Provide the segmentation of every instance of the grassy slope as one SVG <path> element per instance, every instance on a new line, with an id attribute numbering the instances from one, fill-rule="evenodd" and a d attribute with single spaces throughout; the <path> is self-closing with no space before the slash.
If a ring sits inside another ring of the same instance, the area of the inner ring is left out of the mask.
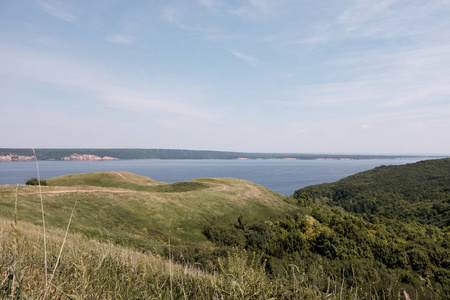
<path id="1" fill-rule="evenodd" d="M 80 174 L 66 175 L 52 178 L 48 179 L 48 184 L 52 186 L 75 186 L 79 185 L 83 186 L 85 185 L 92 186 L 107 187 L 111 187 L 120 188 L 118 187 L 130 188 L 138 186 L 153 185 L 158 183 L 150 178 L 127 172 L 120 171 L 122 172 L 96 172 Z"/>
<path id="2" fill-rule="evenodd" d="M 292 206 L 284 201 L 284 197 L 248 181 L 227 178 L 207 179 L 198 179 L 188 182 L 170 184 L 157 182 L 145 177 L 125 172 L 99 172 L 64 176 L 48 179 L 49 187 L 42 187 L 46 216 L 46 226 L 64 228 L 75 200 L 79 201 L 70 231 L 82 233 L 86 236 L 143 249 L 150 249 L 166 243 L 170 234 L 173 243 L 201 243 L 206 241 L 201 229 L 215 216 L 226 215 L 233 219 L 241 214 L 252 220 L 265 219 L 273 214 L 292 209 Z M 19 220 L 40 224 L 41 220 L 38 187 L 19 186 L 19 204 L 18 208 Z M 0 217 L 11 219 L 13 215 L 15 186 L 0 186 Z"/>
<path id="3" fill-rule="evenodd" d="M 235 250 L 222 259 L 223 267 L 220 271 L 209 272 L 198 265 L 174 263 L 160 256 L 89 239 L 82 235 L 69 232 L 55 276 L 52 281 L 46 299 L 259 299 L 266 299 L 271 296 L 275 299 L 324 299 L 318 288 L 306 279 L 294 286 L 282 278 L 270 279 L 265 275 L 264 267 L 254 260 L 254 255 L 245 251 Z M 44 299 L 45 286 L 44 263 L 44 253 L 42 245 L 42 227 L 23 222 L 15 223 L 0 219 L 0 299 Z M 50 271 L 52 271 L 65 236 L 64 230 L 49 228 L 47 232 L 47 250 Z M 292 274 L 294 281 L 303 274 L 299 271 Z M 352 291 L 344 290 L 344 296 L 351 295 Z"/>

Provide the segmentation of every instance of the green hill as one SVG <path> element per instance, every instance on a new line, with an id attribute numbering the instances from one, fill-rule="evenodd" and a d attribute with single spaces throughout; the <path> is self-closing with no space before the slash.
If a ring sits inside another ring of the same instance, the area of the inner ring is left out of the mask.
<path id="1" fill-rule="evenodd" d="M 430 224 L 442 227 L 450 226 L 450 158 L 434 160 L 427 160 L 411 164 L 392 166 L 383 166 L 342 179 L 334 183 L 329 183 L 306 187 L 295 192 L 294 197 L 298 199 L 308 196 L 318 203 L 325 203 L 331 206 L 339 206 L 349 212 L 374 214 L 390 218 L 395 218 L 406 221 L 414 221 L 424 224 Z"/>
<path id="2" fill-rule="evenodd" d="M 146 186 L 153 185 L 157 184 L 157 182 L 147 177 L 142 176 L 127 172 L 122 171 L 118 172 L 98 172 L 79 174 L 69 175 L 65 175 L 48 179 L 48 183 L 53 186 L 96 186 L 103 187 L 126 188 L 135 189 L 142 186 Z"/>
<path id="3" fill-rule="evenodd" d="M 166 184 L 163 182 L 157 182 L 149 178 L 131 173 L 122 171 L 120 172 L 99 172 L 60 176 L 47 180 L 47 183 L 51 186 L 89 186 L 106 187 L 127 189 L 136 191 L 159 192 L 183 192 L 203 190 L 213 186 L 210 184 L 196 181 L 186 182 L 179 182 L 171 184 Z"/>
<path id="4" fill-rule="evenodd" d="M 125 172 L 99 172 L 64 176 L 47 179 L 48 186 L 41 188 L 45 199 L 46 222 L 51 226 L 62 228 L 69 216 L 73 203 L 77 201 L 77 212 L 72 225 L 73 231 L 82 233 L 89 237 L 144 249 L 155 247 L 155 241 L 166 243 L 170 235 L 173 243 L 199 243 L 207 241 L 201 230 L 214 216 L 225 216 L 232 218 L 242 214 L 253 220 L 262 219 L 294 207 L 284 201 L 284 197 L 249 181 L 227 178 L 196 179 L 192 181 L 169 184 L 155 181 L 145 177 Z M 20 186 L 18 192 L 20 200 L 18 204 L 19 219 L 36 224 L 41 222 L 38 187 Z M 3 186 L 0 190 L 0 217 L 9 218 L 13 216 L 15 186 Z"/>

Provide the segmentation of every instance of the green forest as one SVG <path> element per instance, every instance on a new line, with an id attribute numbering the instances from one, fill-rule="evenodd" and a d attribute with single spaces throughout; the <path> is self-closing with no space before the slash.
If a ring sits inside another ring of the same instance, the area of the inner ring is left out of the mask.
<path id="1" fill-rule="evenodd" d="M 307 187 L 296 191 L 293 196 L 298 199 L 309 197 L 317 204 L 325 204 L 332 207 L 336 206 L 342 207 L 345 211 L 360 214 L 368 214 L 406 221 L 413 221 L 423 224 L 429 224 L 442 228 L 450 226 L 450 158 L 435 160 L 427 160 L 411 164 L 396 166 L 383 166 L 342 179 L 334 183 L 328 183 Z"/>
<path id="2" fill-rule="evenodd" d="M 345 178 L 336 182 L 307 187 L 297 190 L 292 197 L 286 197 L 244 180 L 220 178 L 204 178 L 182 183 L 168 184 L 126 172 L 106 172 L 70 175 L 47 179 L 48 186 L 42 187 L 47 206 L 46 222 L 50 229 L 50 264 L 54 267 L 57 261 L 58 237 L 60 242 L 72 207 L 76 208 L 68 239 L 71 246 L 65 252 L 52 287 L 43 287 L 43 259 L 41 253 L 39 200 L 36 186 L 0 186 L 1 256 L 0 273 L 1 279 L 0 293 L 1 297 L 32 296 L 43 298 L 48 291 L 55 298 L 205 299 L 450 299 L 450 233 L 449 229 L 450 181 L 450 159 L 446 158 L 396 166 L 383 166 Z"/>
<path id="3" fill-rule="evenodd" d="M 215 219 L 205 229 L 205 234 L 212 242 L 223 247 L 235 246 L 262 254 L 267 261 L 266 269 L 271 274 L 286 274 L 291 266 L 299 267 L 303 270 L 309 270 L 320 264 L 328 277 L 339 281 L 347 278 L 349 284 L 359 287 L 370 294 L 384 297 L 392 285 L 397 285 L 396 289 L 409 287 L 416 290 L 419 299 L 435 299 L 450 295 L 450 159 L 420 161 L 414 164 L 395 166 L 383 166 L 345 178 L 335 183 L 316 185 L 297 190 L 293 196 L 298 209 L 283 216 L 256 223 L 245 222 L 245 217 L 241 216 L 233 221 L 222 218 Z M 325 289 L 328 282 L 322 282 L 321 289 Z"/>

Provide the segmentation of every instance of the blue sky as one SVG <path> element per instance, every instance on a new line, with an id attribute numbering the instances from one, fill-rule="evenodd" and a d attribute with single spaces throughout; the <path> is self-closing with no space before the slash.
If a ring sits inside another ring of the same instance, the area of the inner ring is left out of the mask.
<path id="1" fill-rule="evenodd" d="M 450 154 L 450 0 L 313 1 L 267 0 L 225 1 L 212 0 L 172 1 L 95 1 L 17 0 L 0 2 L 0 147 L 70 147 L 202 149 L 253 152 L 342 153 L 401 153 Z"/>

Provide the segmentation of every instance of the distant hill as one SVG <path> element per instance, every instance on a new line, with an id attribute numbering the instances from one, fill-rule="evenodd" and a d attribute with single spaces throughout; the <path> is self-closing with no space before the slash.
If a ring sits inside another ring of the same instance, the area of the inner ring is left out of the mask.
<path id="1" fill-rule="evenodd" d="M 40 148 L 35 149 L 38 160 L 75 160 L 130 159 L 386 159 L 403 158 L 416 156 L 372 155 L 355 155 L 321 154 L 283 153 L 253 153 L 235 152 L 196 150 L 166 149 L 110 149 L 88 148 L 73 148 L 61 149 Z M 0 148 L 0 161 L 13 160 L 30 160 L 33 155 L 32 149 L 16 148 Z"/>
<path id="2" fill-rule="evenodd" d="M 420 161 L 416 163 L 396 166 L 382 166 L 344 178 L 334 183 L 327 183 L 303 188 L 296 191 L 293 196 L 298 199 L 308 196 L 318 203 L 325 203 L 331 206 L 339 206 L 349 212 L 360 213 L 368 213 L 408 221 L 416 221 L 423 224 L 431 224 L 440 227 L 450 226 L 450 158 Z"/>

